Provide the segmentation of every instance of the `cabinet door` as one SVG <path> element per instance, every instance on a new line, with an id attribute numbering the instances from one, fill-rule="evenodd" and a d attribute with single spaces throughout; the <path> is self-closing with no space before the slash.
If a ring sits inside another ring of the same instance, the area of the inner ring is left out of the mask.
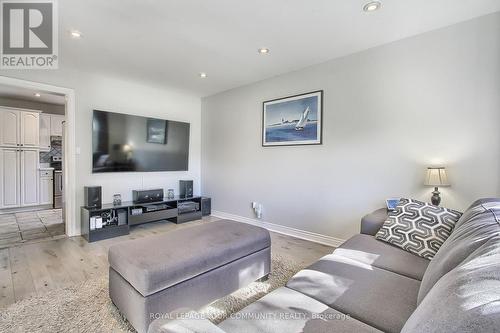
<path id="1" fill-rule="evenodd" d="M 56 115 L 51 115 L 51 135 L 54 136 L 62 136 L 63 132 L 63 126 L 62 124 L 65 119 L 65 117 L 64 116 Z"/>
<path id="2" fill-rule="evenodd" d="M 21 197 L 21 206 L 27 206 L 38 205 L 38 192 L 39 182 L 38 178 L 39 174 L 38 170 L 39 160 L 39 154 L 38 150 L 21 150 L 21 192 L 20 190 Z"/>
<path id="3" fill-rule="evenodd" d="M 53 178 L 49 177 L 41 177 L 40 179 L 39 196 L 39 204 L 41 205 L 52 204 L 53 198 Z"/>
<path id="4" fill-rule="evenodd" d="M 21 137 L 20 144 L 24 147 L 39 147 L 39 118 L 40 114 L 37 112 L 32 112 L 20 111 L 21 119 L 21 131 L 20 129 Z"/>
<path id="5" fill-rule="evenodd" d="M 20 137 L 19 129 L 20 119 L 20 112 L 18 111 L 6 109 L 0 109 L 0 146 L 12 147 L 16 147 L 18 145 Z"/>
<path id="6" fill-rule="evenodd" d="M 51 116 L 48 114 L 41 114 L 40 117 L 39 141 L 40 146 L 40 150 L 45 151 L 50 151 L 51 146 L 50 135 L 50 130 Z"/>
<path id="7" fill-rule="evenodd" d="M 0 208 L 12 208 L 20 206 L 20 189 L 19 185 L 20 181 L 20 152 L 15 149 L 2 148 L 4 149 L 0 149 Z"/>

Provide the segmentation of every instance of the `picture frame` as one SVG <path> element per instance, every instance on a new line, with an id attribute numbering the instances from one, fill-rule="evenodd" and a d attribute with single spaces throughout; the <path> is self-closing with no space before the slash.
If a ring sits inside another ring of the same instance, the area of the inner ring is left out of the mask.
<path id="1" fill-rule="evenodd" d="M 147 143 L 166 144 L 167 142 L 167 120 L 149 118 L 147 121 Z"/>
<path id="2" fill-rule="evenodd" d="M 306 93 L 275 99 L 263 102 L 262 125 L 262 147 L 275 146 L 319 145 L 322 143 L 323 103 L 323 90 L 319 90 Z"/>
<path id="3" fill-rule="evenodd" d="M 386 205 L 388 210 L 390 211 L 394 211 L 399 203 L 401 199 L 402 198 L 389 198 L 387 199 L 386 200 Z"/>

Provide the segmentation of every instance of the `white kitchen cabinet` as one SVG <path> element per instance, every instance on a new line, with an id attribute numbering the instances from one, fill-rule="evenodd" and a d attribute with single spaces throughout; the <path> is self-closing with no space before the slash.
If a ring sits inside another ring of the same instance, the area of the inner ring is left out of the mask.
<path id="1" fill-rule="evenodd" d="M 44 205 L 53 204 L 53 170 L 40 170 L 39 179 L 39 204 Z"/>
<path id="2" fill-rule="evenodd" d="M 51 119 L 50 132 L 52 136 L 62 136 L 63 134 L 63 123 L 65 119 L 65 117 L 61 115 L 51 115 Z"/>
<path id="3" fill-rule="evenodd" d="M 20 153 L 19 149 L 3 148 L 0 151 L 0 208 L 12 208 L 20 206 L 20 169 L 21 171 L 20 162 Z"/>
<path id="4" fill-rule="evenodd" d="M 0 107 L 0 209 L 39 205 L 39 155 L 40 133 L 40 111 L 4 107 Z"/>
<path id="5" fill-rule="evenodd" d="M 43 112 L 40 116 L 39 140 L 40 151 L 50 151 L 51 147 L 51 141 L 50 137 L 51 133 L 51 115 L 49 114 L 43 114 Z"/>
<path id="6" fill-rule="evenodd" d="M 39 175 L 38 171 L 39 163 L 39 154 L 38 150 L 21 150 L 21 180 L 20 184 L 21 190 L 20 189 L 21 199 L 21 206 L 29 206 L 38 205 L 38 201 Z"/>
<path id="7" fill-rule="evenodd" d="M 39 185 L 39 174 L 38 170 L 39 162 L 39 153 L 38 149 L 0 148 L 0 193 L 0 208 L 11 208 L 38 205 Z"/>
<path id="8" fill-rule="evenodd" d="M 0 147 L 20 147 L 39 148 L 39 127 L 40 113 L 39 111 L 0 107 Z"/>
<path id="9" fill-rule="evenodd" d="M 16 147 L 19 145 L 20 137 L 20 112 L 16 110 L 0 108 L 0 146 L 9 147 Z"/>
<path id="10" fill-rule="evenodd" d="M 39 122 L 40 112 L 33 112 L 21 111 L 20 114 L 20 146 L 25 147 L 39 147 Z"/>

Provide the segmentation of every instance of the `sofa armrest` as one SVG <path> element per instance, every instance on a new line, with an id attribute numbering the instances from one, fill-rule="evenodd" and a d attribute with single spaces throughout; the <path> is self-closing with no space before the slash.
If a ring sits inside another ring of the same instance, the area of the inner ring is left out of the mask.
<path id="1" fill-rule="evenodd" d="M 374 211 L 364 216 L 361 220 L 361 234 L 373 235 L 374 236 L 382 226 L 387 219 L 388 213 L 386 208 L 381 208 Z"/>
<path id="2" fill-rule="evenodd" d="M 194 311 L 182 314 L 178 319 L 172 319 L 160 318 L 155 320 L 150 324 L 147 332 L 150 333 L 225 333 L 224 331 L 207 319 L 201 318 L 199 314 Z"/>

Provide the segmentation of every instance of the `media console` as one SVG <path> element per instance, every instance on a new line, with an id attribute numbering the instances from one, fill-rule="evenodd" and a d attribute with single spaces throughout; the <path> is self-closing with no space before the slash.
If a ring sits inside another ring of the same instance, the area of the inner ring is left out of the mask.
<path id="1" fill-rule="evenodd" d="M 165 220 L 176 223 L 182 223 L 202 218 L 203 204 L 207 199 L 200 196 L 186 197 L 177 197 L 169 199 L 153 202 L 144 203 L 124 202 L 120 205 L 106 204 L 96 208 L 81 207 L 81 226 L 82 236 L 89 242 L 96 241 L 129 234 L 129 230 L 131 226 L 137 225 L 150 222 Z"/>

